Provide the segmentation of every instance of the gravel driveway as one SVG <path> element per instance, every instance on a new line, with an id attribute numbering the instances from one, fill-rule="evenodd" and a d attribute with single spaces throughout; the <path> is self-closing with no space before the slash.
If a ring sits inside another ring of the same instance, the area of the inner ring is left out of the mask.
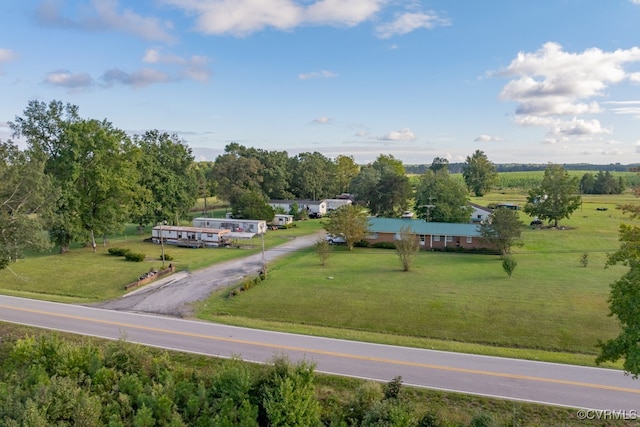
<path id="1" fill-rule="evenodd" d="M 212 292 L 240 282 L 244 277 L 257 275 L 262 268 L 263 263 L 262 252 L 256 254 L 216 264 L 209 267 L 192 272 L 182 271 L 135 290 L 117 299 L 98 304 L 93 306 L 107 309 L 151 313 L 182 317 L 190 317 L 192 313 L 191 303 L 207 298 Z M 302 248 L 310 246 L 325 235 L 324 230 L 312 235 L 296 237 L 284 244 L 264 251 L 267 263 L 277 258 Z M 197 249 L 201 250 L 216 250 L 214 249 Z"/>

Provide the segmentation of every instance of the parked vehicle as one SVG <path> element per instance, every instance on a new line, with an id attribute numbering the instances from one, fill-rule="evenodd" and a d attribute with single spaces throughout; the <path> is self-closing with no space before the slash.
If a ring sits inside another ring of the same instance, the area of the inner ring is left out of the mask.
<path id="1" fill-rule="evenodd" d="M 346 244 L 346 240 L 341 236 L 331 235 L 332 234 L 327 234 L 325 238 L 330 244 Z"/>

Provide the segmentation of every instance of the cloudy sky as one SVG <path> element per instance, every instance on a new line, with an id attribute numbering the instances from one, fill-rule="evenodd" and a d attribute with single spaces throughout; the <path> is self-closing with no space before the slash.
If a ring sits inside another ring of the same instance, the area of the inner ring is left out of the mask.
<path id="1" fill-rule="evenodd" d="M 21 115 L 30 100 L 69 102 L 79 107 L 81 117 L 109 120 L 113 125 L 132 134 L 155 128 L 177 134 L 198 153 L 205 153 L 212 159 L 230 142 L 271 150 L 285 150 L 291 155 L 306 151 L 318 151 L 329 157 L 351 155 L 360 163 L 370 162 L 380 154 L 390 154 L 407 164 L 430 163 L 434 157 L 446 157 L 452 162 L 462 161 L 477 149 L 483 150 L 494 163 L 635 163 L 640 161 L 640 0 L 135 0 L 12 0 L 0 2 L 0 139 L 11 137 L 6 123 Z"/>

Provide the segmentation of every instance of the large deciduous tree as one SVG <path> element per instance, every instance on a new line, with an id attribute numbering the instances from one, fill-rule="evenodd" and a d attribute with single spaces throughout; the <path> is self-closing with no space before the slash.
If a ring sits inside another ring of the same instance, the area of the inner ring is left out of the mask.
<path id="1" fill-rule="evenodd" d="M 360 168 L 355 162 L 353 156 L 338 155 L 335 160 L 336 166 L 336 181 L 338 192 L 348 192 L 351 181 L 354 177 L 358 175 Z"/>
<path id="2" fill-rule="evenodd" d="M 420 178 L 416 188 L 415 199 L 415 209 L 418 217 L 427 221 L 440 222 L 466 223 L 470 221 L 470 217 L 473 210 L 469 204 L 469 199 L 467 195 L 467 191 L 463 183 L 451 177 L 446 170 L 441 170 L 436 173 L 428 169 Z"/>
<path id="3" fill-rule="evenodd" d="M 76 233 L 85 238 L 90 238 L 94 251 L 96 247 L 95 234 L 104 236 L 114 233 L 129 217 L 129 206 L 137 188 L 138 174 L 136 166 L 137 152 L 124 132 L 114 128 L 108 121 L 82 120 L 71 124 L 67 127 L 66 136 L 72 149 L 72 154 L 66 166 L 71 173 L 71 180 L 67 199 L 76 209 L 78 223 L 74 226 L 79 228 Z"/>
<path id="4" fill-rule="evenodd" d="M 573 212 L 581 206 L 581 198 L 579 194 L 578 178 L 570 176 L 568 172 L 560 165 L 549 165 L 545 170 L 543 179 L 540 186 L 529 191 L 524 211 L 531 216 L 536 216 L 542 220 L 547 220 L 557 227 L 559 220 L 570 217 Z"/>
<path id="5" fill-rule="evenodd" d="M 355 243 L 364 239 L 367 234 L 369 226 L 367 211 L 358 205 L 349 204 L 341 207 L 333 211 L 328 218 L 328 220 L 324 225 L 325 230 L 330 234 L 343 237 L 345 239 L 348 250 L 352 250 Z"/>
<path id="6" fill-rule="evenodd" d="M 139 195 L 142 199 L 139 205 L 137 221 L 141 224 L 151 223 L 153 224 L 164 221 L 177 224 L 180 218 L 187 217 L 189 210 L 194 206 L 198 192 L 198 183 L 197 176 L 194 166 L 194 158 L 189 147 L 180 140 L 177 135 L 173 135 L 155 130 L 150 130 L 141 135 L 135 135 L 134 140 L 141 154 L 138 166 L 140 173 L 140 183 L 141 189 Z"/>
<path id="7" fill-rule="evenodd" d="M 609 254 L 606 266 L 621 264 L 628 267 L 627 272 L 618 280 L 612 284 L 609 299 L 610 316 L 615 316 L 620 324 L 621 330 L 618 336 L 605 342 L 600 342 L 601 353 L 596 360 L 597 364 L 608 361 L 614 362 L 624 357 L 623 368 L 635 378 L 640 377 L 640 226 L 628 224 L 621 224 L 619 233 L 620 247 L 615 253 Z M 619 207 L 625 212 L 631 213 L 631 219 L 638 219 L 640 215 L 640 207 L 628 205 Z"/>
<path id="8" fill-rule="evenodd" d="M 39 250 L 48 248 L 48 242 L 43 233 L 46 216 L 50 207 L 55 194 L 49 178 L 44 174 L 44 163 L 39 159 L 31 157 L 30 153 L 19 150 L 17 146 L 11 142 L 0 142 L 0 269 L 6 268 L 9 262 L 14 262 L 23 256 L 25 250 Z"/>
<path id="9" fill-rule="evenodd" d="M 328 158 L 318 152 L 309 153 L 309 152 L 299 154 L 290 160 L 292 173 L 291 190 L 294 196 L 303 199 L 319 200 L 320 199 L 334 197 L 338 191 L 336 179 L 336 165 Z"/>
<path id="10" fill-rule="evenodd" d="M 519 218 L 518 213 L 514 210 L 502 207 L 494 210 L 488 218 L 480 224 L 479 229 L 482 241 L 489 246 L 499 249 L 502 257 L 504 257 L 510 253 L 513 246 L 520 246 L 523 244 L 521 240 L 521 234 L 524 224 Z"/>
<path id="11" fill-rule="evenodd" d="M 65 252 L 70 242 L 91 239 L 97 234 L 109 234 L 124 222 L 128 206 L 132 198 L 131 193 L 136 181 L 135 154 L 129 141 L 124 132 L 115 128 L 108 122 L 80 118 L 77 107 L 56 101 L 48 103 L 31 101 L 24 112 L 24 117 L 18 117 L 10 125 L 15 135 L 25 138 L 31 152 L 45 163 L 45 172 L 51 179 L 57 190 L 55 202 L 56 206 L 49 225 L 50 237 L 60 248 L 61 252 Z"/>
<path id="12" fill-rule="evenodd" d="M 401 212 L 407 209 L 409 199 L 412 195 L 412 189 L 408 178 L 405 174 L 405 170 L 401 161 L 396 159 L 391 155 L 380 155 L 372 164 L 362 167 L 359 174 L 352 179 L 351 187 L 357 202 L 368 207 L 372 215 L 391 216 L 389 217 L 399 216 Z"/>
<path id="13" fill-rule="evenodd" d="M 484 152 L 480 150 L 476 150 L 472 155 L 467 157 L 462 172 L 464 180 L 469 190 L 479 197 L 484 196 L 491 188 L 497 177 L 496 167 L 488 158 Z"/>

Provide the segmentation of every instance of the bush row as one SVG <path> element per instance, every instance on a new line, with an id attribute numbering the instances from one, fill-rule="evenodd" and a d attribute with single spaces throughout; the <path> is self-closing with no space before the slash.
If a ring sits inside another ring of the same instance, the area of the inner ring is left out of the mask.
<path id="1" fill-rule="evenodd" d="M 142 253 L 138 253 L 132 252 L 128 249 L 116 247 L 108 248 L 108 254 L 116 256 L 124 256 L 127 261 L 140 262 L 145 261 L 146 255 Z M 165 254 L 165 259 L 167 259 L 166 256 Z"/>

